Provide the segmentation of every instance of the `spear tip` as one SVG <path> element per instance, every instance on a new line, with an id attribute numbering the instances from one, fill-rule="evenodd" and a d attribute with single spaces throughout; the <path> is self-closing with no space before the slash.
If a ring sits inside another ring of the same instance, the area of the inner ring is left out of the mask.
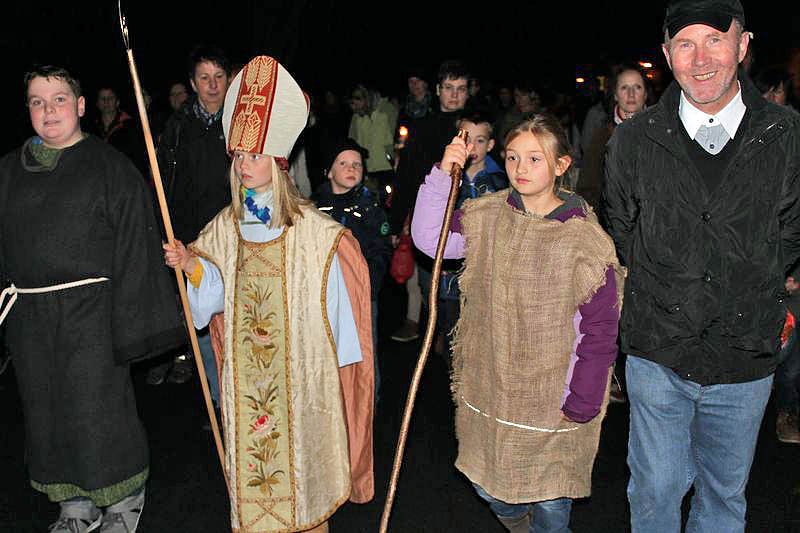
<path id="1" fill-rule="evenodd" d="M 129 35 L 126 17 L 123 14 L 121 6 L 121 0 L 118 0 L 118 8 L 119 20 L 122 37 L 126 50 L 130 50 L 130 46 Z"/>

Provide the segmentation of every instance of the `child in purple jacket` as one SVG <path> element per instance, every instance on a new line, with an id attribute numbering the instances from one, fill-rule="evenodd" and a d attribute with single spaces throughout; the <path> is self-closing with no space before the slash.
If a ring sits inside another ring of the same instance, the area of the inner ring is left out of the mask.
<path id="1" fill-rule="evenodd" d="M 459 281 L 462 292 L 462 314 L 456 328 L 453 351 L 453 384 L 459 452 L 456 465 L 473 483 L 477 491 L 509 531 L 568 531 L 572 499 L 590 495 L 592 469 L 608 395 L 610 368 L 617 354 L 616 342 L 624 273 L 617 260 L 613 243 L 598 224 L 595 215 L 581 198 L 559 188 L 571 164 L 569 143 L 558 121 L 546 115 L 537 115 L 513 128 L 506 137 L 505 167 L 512 188 L 468 201 L 454 215 L 444 257 L 466 259 Z M 464 165 L 472 148 L 456 137 L 445 149 L 441 164 L 433 167 L 418 194 L 411 232 L 417 247 L 430 256 L 434 254 L 450 187 L 448 171 L 453 164 Z"/>

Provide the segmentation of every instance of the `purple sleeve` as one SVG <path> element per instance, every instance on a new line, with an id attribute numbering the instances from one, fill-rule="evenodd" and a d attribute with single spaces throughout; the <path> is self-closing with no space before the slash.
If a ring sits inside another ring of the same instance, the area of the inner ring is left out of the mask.
<path id="1" fill-rule="evenodd" d="M 590 421 L 599 413 L 607 385 L 609 368 L 616 358 L 618 350 L 617 343 L 619 312 L 617 305 L 616 281 L 613 268 L 609 267 L 606 273 L 606 282 L 587 303 L 580 306 L 574 320 L 576 335 L 575 347 L 567 376 L 564 399 L 562 405 L 562 411 L 573 421 L 582 423 Z"/>
<path id="2" fill-rule="evenodd" d="M 411 228 L 411 233 L 415 246 L 429 257 L 435 257 L 436 250 L 450 191 L 451 177 L 436 166 L 434 166 L 419 189 L 412 219 Z M 460 232 L 461 213 L 457 211 L 454 216 L 448 236 L 444 254 L 445 259 L 455 259 L 464 257 L 464 238 Z"/>

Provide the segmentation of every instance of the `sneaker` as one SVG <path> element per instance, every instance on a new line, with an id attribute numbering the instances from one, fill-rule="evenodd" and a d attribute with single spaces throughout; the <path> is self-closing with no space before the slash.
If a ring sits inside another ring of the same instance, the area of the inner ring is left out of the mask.
<path id="1" fill-rule="evenodd" d="M 102 518 L 102 522 L 99 531 L 101 533 L 135 533 L 138 525 L 145 501 L 145 489 L 142 490 L 136 494 L 127 497 L 121 501 L 107 508 Z"/>
<path id="2" fill-rule="evenodd" d="M 531 529 L 531 515 L 527 513 L 521 517 L 515 518 L 510 518 L 497 516 L 498 519 L 509 532 L 510 533 L 528 533 Z"/>
<path id="3" fill-rule="evenodd" d="M 410 342 L 419 338 L 418 325 L 416 322 L 410 320 L 406 320 L 403 325 L 390 336 L 391 339 L 398 342 Z"/>
<path id="4" fill-rule="evenodd" d="M 156 386 L 162 384 L 165 380 L 167 374 L 170 368 L 171 362 L 167 362 L 150 368 L 147 374 L 146 381 L 148 385 Z"/>
<path id="5" fill-rule="evenodd" d="M 100 527 L 102 519 L 102 515 L 92 501 L 82 498 L 73 500 L 60 502 L 61 510 L 60 515 L 57 521 L 49 526 L 48 533 L 88 533 L 96 530 Z"/>
<path id="6" fill-rule="evenodd" d="M 175 358 L 172 368 L 167 378 L 168 383 L 183 384 L 190 380 L 193 374 L 191 357 L 186 353 Z"/>
<path id="7" fill-rule="evenodd" d="M 798 427 L 798 416 L 784 411 L 778 413 L 776 424 L 776 429 L 777 437 L 780 442 L 792 444 L 800 444 L 800 430 Z"/>
<path id="8" fill-rule="evenodd" d="M 50 533 L 88 533 L 96 530 L 101 525 L 102 515 L 100 515 L 95 520 L 59 517 L 57 521 L 49 526 L 48 531 Z"/>

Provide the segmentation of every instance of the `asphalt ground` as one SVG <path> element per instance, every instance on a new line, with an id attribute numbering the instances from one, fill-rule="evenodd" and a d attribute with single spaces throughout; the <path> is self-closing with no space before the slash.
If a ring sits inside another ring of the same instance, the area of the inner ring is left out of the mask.
<path id="1" fill-rule="evenodd" d="M 147 363 L 132 367 L 139 410 L 150 440 L 151 472 L 139 533 L 162 532 L 229 532 L 228 501 L 211 434 L 202 428 L 206 419 L 200 386 L 195 375 L 188 383 L 150 386 L 145 383 Z M 432 353 L 425 371 L 413 419 L 389 530 L 395 532 L 504 532 L 485 504 L 476 496 L 467 479 L 453 468 L 456 450 L 453 426 L 454 409 L 449 394 L 447 367 L 444 357 Z M 389 340 L 385 326 L 379 348 L 383 383 L 374 426 L 376 498 L 365 505 L 344 504 L 331 519 L 331 532 L 376 532 L 378 528 L 408 387 L 417 357 L 419 342 L 399 343 Z M 763 422 L 748 489 L 748 532 L 800 532 L 800 446 L 781 444 L 775 439 L 775 410 L 771 401 Z M 12 365 L 0 378 L 0 532 L 45 532 L 58 515 L 58 507 L 29 486 L 24 459 L 24 425 Z M 593 476 L 593 496 L 574 502 L 571 525 L 573 532 L 622 532 L 630 530 L 626 493 L 628 473 L 626 463 L 628 404 L 611 404 L 605 421 Z"/>

